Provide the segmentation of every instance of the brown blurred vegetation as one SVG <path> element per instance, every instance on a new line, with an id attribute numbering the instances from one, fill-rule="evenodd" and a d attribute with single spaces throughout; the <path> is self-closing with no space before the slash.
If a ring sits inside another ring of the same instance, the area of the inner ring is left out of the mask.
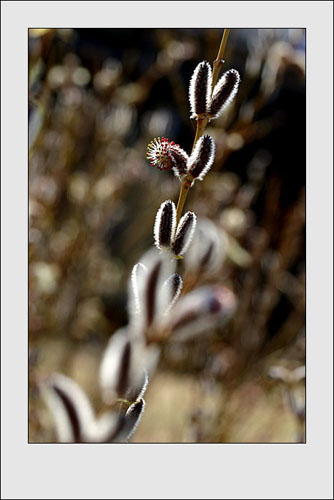
<path id="1" fill-rule="evenodd" d="M 38 383 L 52 371 L 63 372 L 78 381 L 90 396 L 97 411 L 101 405 L 97 384 L 97 373 L 100 357 L 110 335 L 127 321 L 126 303 L 128 278 L 133 265 L 153 242 L 152 231 L 156 210 L 165 199 L 177 200 L 180 182 L 169 172 L 156 171 L 145 159 L 147 143 L 155 136 L 166 136 L 190 152 L 195 128 L 189 118 L 188 85 L 193 69 L 202 59 L 215 60 L 222 29 L 68 29 L 34 30 L 29 33 L 29 438 L 30 442 L 54 442 L 52 420 L 39 395 Z M 229 235 L 228 257 L 216 276 L 199 280 L 228 284 L 236 294 L 239 306 L 231 323 L 183 346 L 167 346 L 147 393 L 145 414 L 134 438 L 134 442 L 304 442 L 304 418 L 294 414 L 287 400 L 288 391 L 297 390 L 303 402 L 304 381 L 295 384 L 271 379 L 267 374 L 273 365 L 292 370 L 305 364 L 305 34 L 303 30 L 241 30 L 232 30 L 225 54 L 225 69 L 236 68 L 241 74 L 241 88 L 231 109 L 206 129 L 216 142 L 216 158 L 212 171 L 190 191 L 187 208 L 212 220 Z"/>

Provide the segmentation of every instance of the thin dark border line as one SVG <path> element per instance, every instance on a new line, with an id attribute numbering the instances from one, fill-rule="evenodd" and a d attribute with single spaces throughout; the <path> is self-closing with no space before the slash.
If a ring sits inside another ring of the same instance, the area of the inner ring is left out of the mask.
<path id="1" fill-rule="evenodd" d="M 158 29 L 179 30 L 192 30 L 196 29 L 215 30 L 222 30 L 225 28 L 217 27 L 204 27 L 182 26 L 176 26 L 172 27 L 168 26 L 160 26 L 156 27 L 148 26 L 136 27 L 128 26 L 130 27 L 122 26 L 124 27 L 116 26 L 97 27 L 77 26 L 51 26 L 47 27 L 35 26 L 29 26 L 26 30 L 35 29 L 52 29 L 56 30 L 65 29 L 71 29 L 76 30 L 80 29 L 95 30 L 114 30 L 118 29 L 120 30 L 131 29 L 136 30 L 149 29 L 154 30 Z M 281 26 L 269 27 L 246 27 L 230 26 L 230 30 L 237 29 L 241 30 L 246 29 L 258 29 L 304 29 L 306 33 L 307 28 L 302 26 L 291 26 L 287 27 Z M 56 0 L 59 1 L 69 1 L 67 0 Z M 98 0 L 101 1 L 108 1 L 106 0 Z M 219 1 L 217 0 L 210 0 L 213 1 Z M 77 0 L 70 0 L 75 1 Z M 200 0 L 193 0 L 198 1 Z"/>
<path id="2" fill-rule="evenodd" d="M 95 30 L 110 29 L 138 29 L 136 30 L 149 29 L 153 30 L 160 29 L 168 29 L 172 30 L 183 29 L 194 29 L 221 30 L 224 28 L 208 27 L 201 27 L 197 28 L 189 27 L 132 27 L 128 28 L 124 27 L 59 27 L 43 28 L 27 27 L 27 85 L 26 89 L 27 101 L 27 154 L 28 161 L 27 170 L 27 185 L 28 189 L 27 198 L 27 264 L 27 281 L 28 285 L 27 294 L 27 372 L 27 445 L 85 445 L 89 444 L 98 445 L 118 445 L 122 444 L 135 445 L 200 445 L 204 444 L 209 445 L 299 445 L 307 445 L 307 350 L 307 335 L 306 320 L 307 318 L 305 306 L 305 368 L 306 372 L 305 383 L 305 442 L 295 442 L 219 442 L 215 443 L 211 442 L 192 443 L 186 442 L 144 442 L 138 443 L 134 442 L 126 443 L 68 443 L 46 442 L 29 442 L 29 348 L 30 344 L 29 339 L 29 227 L 29 198 L 30 192 L 29 179 L 29 128 L 28 124 L 29 84 L 29 29 L 90 29 Z M 306 222 L 307 216 L 307 147 L 306 143 L 307 135 L 307 27 L 290 27 L 240 27 L 234 27 L 230 29 L 305 29 L 305 181 L 305 202 L 304 213 Z M 306 270 L 307 254 L 307 225 L 305 224 L 305 302 L 307 306 L 307 274 Z M 108 0 L 99 0 L 103 2 Z M 193 0 L 196 1 L 204 1 L 202 0 Z"/>

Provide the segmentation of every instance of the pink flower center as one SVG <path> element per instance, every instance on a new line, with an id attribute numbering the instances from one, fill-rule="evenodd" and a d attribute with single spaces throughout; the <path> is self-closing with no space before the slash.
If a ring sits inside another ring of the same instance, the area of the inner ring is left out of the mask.
<path id="1" fill-rule="evenodd" d="M 163 137 L 159 137 L 152 140 L 147 149 L 147 156 L 146 158 L 150 161 L 151 165 L 156 167 L 162 170 L 169 170 L 173 167 L 174 161 L 171 153 L 174 146 L 175 148 L 180 147 L 173 141 L 169 142 L 167 138 Z"/>

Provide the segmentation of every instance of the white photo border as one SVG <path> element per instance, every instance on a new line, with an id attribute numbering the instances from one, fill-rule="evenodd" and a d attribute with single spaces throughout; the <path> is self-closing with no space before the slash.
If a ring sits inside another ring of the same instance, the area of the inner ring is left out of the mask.
<path id="1" fill-rule="evenodd" d="M 332 288 L 333 262 L 333 145 L 333 5 L 331 1 L 249 2 L 200 1 L 156 2 L 64 2 L 6 2 L 1 3 L 1 68 L 2 77 L 1 108 L 2 142 L 1 161 L 2 281 L 2 364 L 2 498 L 293 498 L 332 498 L 333 345 Z M 28 233 L 27 76 L 27 31 L 29 27 L 193 27 L 226 27 L 306 27 L 307 39 L 307 267 L 307 444 L 287 444 L 133 445 L 68 445 L 28 444 L 27 429 L 27 240 Z"/>

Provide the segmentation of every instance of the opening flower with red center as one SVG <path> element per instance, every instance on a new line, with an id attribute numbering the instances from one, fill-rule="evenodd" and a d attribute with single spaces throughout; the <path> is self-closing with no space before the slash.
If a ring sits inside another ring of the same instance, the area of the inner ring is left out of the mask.
<path id="1" fill-rule="evenodd" d="M 180 176 L 186 173 L 186 167 L 188 159 L 187 153 L 177 144 L 173 141 L 169 141 L 166 137 L 159 137 L 152 140 L 147 147 L 147 154 L 146 158 L 150 161 L 151 165 L 156 167 L 161 170 L 170 170 L 173 168 L 175 175 Z"/>

